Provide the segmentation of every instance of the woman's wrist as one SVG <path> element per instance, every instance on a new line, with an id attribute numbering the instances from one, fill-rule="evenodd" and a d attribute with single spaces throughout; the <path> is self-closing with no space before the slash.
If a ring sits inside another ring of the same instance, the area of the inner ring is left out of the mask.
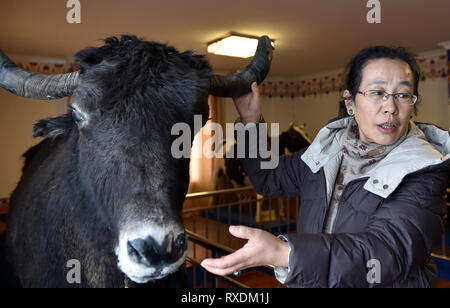
<path id="1" fill-rule="evenodd" d="M 271 250 L 273 251 L 272 260 L 271 264 L 275 266 L 284 267 L 288 267 L 289 265 L 289 259 L 290 247 L 288 243 L 280 239 L 276 239 L 279 241 L 278 244 L 275 249 Z"/>
<path id="2" fill-rule="evenodd" d="M 248 117 L 244 118 L 242 117 L 240 118 L 241 122 L 245 125 L 250 124 L 250 123 L 257 124 L 263 120 L 261 119 L 263 119 L 261 114 L 258 115 L 253 117 Z"/>

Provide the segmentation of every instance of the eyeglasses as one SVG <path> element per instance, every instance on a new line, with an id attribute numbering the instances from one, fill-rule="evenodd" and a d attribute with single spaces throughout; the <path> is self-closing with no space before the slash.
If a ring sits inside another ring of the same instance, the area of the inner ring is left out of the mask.
<path id="1" fill-rule="evenodd" d="M 358 91 L 356 92 L 363 95 L 367 98 L 367 99 L 374 103 L 380 103 L 385 102 L 388 100 L 389 96 L 393 96 L 394 100 L 404 105 L 413 105 L 417 102 L 418 98 L 418 96 L 406 93 L 396 93 L 390 94 L 386 92 L 378 90 L 368 90 L 364 92 Z"/>

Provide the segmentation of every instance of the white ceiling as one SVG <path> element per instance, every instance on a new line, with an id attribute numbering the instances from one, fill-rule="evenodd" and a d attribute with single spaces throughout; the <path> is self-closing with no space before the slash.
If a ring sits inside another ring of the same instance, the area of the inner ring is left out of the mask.
<path id="1" fill-rule="evenodd" d="M 132 33 L 150 40 L 170 43 L 182 51 L 189 49 L 206 54 L 206 43 L 231 31 L 256 35 L 267 34 L 277 42 L 270 76 L 300 76 L 343 68 L 354 53 L 363 47 L 379 44 L 408 46 L 416 53 L 437 49 L 437 43 L 450 40 L 450 0 L 381 0 L 381 24 L 369 24 L 366 20 L 367 12 L 371 9 L 366 7 L 367 0 L 230 0 L 226 1 L 200 0 L 81 0 L 81 24 L 67 24 L 66 19 L 66 0 L 0 0 L 0 48 L 10 54 L 30 55 L 63 58 L 70 58 L 76 51 L 87 46 L 97 46 L 102 43 L 97 39 L 123 33 Z M 249 61 L 221 56 L 207 55 L 215 71 L 231 72 L 243 67 Z"/>

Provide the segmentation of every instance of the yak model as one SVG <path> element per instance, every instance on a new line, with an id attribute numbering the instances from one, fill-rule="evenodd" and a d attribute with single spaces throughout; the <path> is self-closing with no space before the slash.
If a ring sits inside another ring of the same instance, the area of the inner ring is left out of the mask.
<path id="1" fill-rule="evenodd" d="M 235 97 L 249 92 L 252 81 L 262 82 L 269 70 L 272 50 L 268 36 L 261 37 L 256 55 L 245 69 L 237 74 L 226 76 L 214 75 L 204 57 L 187 52 L 180 53 L 175 48 L 162 44 L 142 40 L 130 35 L 105 39 L 105 45 L 98 48 L 90 47 L 76 53 L 74 57 L 78 72 L 55 75 L 32 74 L 20 69 L 0 50 L 0 87 L 20 96 L 37 99 L 54 99 L 71 96 L 70 112 L 57 118 L 41 120 L 34 127 L 34 137 L 44 137 L 43 141 L 26 152 L 22 178 L 11 197 L 4 248 L 9 264 L 7 270 L 13 273 L 22 287 L 122 287 L 129 285 L 149 283 L 154 286 L 184 286 L 186 282 L 183 273 L 187 244 L 181 214 L 182 206 L 189 182 L 189 158 L 175 159 L 171 154 L 171 143 L 177 137 L 171 135 L 171 127 L 176 123 L 185 122 L 193 129 L 194 115 L 199 114 L 208 119 L 207 94 L 225 97 Z M 72 285 L 67 278 L 73 260 L 80 265 L 81 281 Z"/>

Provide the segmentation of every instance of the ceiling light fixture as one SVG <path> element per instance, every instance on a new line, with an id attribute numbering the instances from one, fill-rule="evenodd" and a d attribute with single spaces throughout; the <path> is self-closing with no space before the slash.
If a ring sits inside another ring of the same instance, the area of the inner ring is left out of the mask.
<path id="1" fill-rule="evenodd" d="M 230 33 L 229 35 L 219 39 L 212 41 L 207 44 L 208 48 L 208 53 L 212 53 L 218 55 L 230 56 L 234 57 L 247 58 L 254 56 L 257 48 L 258 42 L 258 37 L 239 34 L 234 33 Z M 274 48 L 274 41 L 272 41 L 272 45 Z"/>

